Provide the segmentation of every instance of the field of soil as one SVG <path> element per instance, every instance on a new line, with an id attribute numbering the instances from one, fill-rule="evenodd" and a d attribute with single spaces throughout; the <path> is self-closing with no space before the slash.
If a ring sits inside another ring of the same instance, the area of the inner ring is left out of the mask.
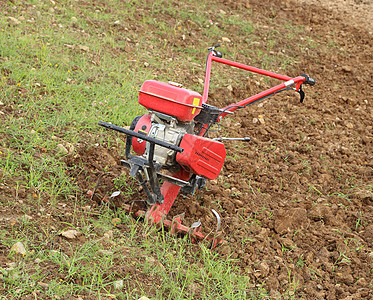
<path id="1" fill-rule="evenodd" d="M 319 45 L 295 55 L 297 62 L 288 68 L 290 77 L 306 73 L 316 79 L 316 86 L 304 88 L 306 95 L 304 102 L 300 104 L 298 94 L 290 92 L 282 93 L 241 110 L 223 120 L 221 130 L 228 137 L 251 137 L 251 142 L 225 142 L 227 157 L 222 171 L 218 178 L 207 183 L 206 189 L 191 197 L 178 196 L 168 218 L 185 212 L 185 225 L 189 225 L 200 219 L 205 232 L 213 231 L 217 223 L 211 209 L 218 211 L 222 219 L 222 228 L 227 244 L 217 249 L 222 256 L 236 259 L 241 271 L 249 275 L 252 282 L 264 287 L 272 297 L 280 299 L 283 292 L 292 284 L 296 299 L 370 299 L 373 288 L 373 53 L 372 1 L 327 1 L 322 4 L 318 1 L 221 0 L 219 4 L 224 12 L 230 9 L 253 10 L 254 25 L 261 16 L 304 27 L 308 33 L 318 37 Z M 115 190 L 112 179 L 123 172 L 117 150 L 99 145 L 87 151 L 85 146 L 76 146 L 77 154 L 64 158 L 68 166 L 83 164 L 85 171 L 76 176 L 78 185 L 86 192 L 103 175 L 98 193 L 108 194 Z M 208 103 L 220 107 L 239 101 L 270 87 L 274 82 L 250 80 L 242 87 L 218 87 L 211 93 Z M 174 71 L 182 73 L 180 81 L 196 81 L 194 73 L 184 70 Z M 250 65 L 250 58 L 240 52 L 236 60 Z M 265 41 L 267 32 L 264 24 L 257 32 Z M 235 32 L 226 32 L 226 36 L 234 42 Z M 144 199 L 144 195 L 138 192 L 130 198 Z M 132 202 L 122 198 L 116 205 Z M 267 51 L 264 43 L 257 48 Z M 177 37 L 172 43 L 181 43 Z M 92 200 L 91 206 L 96 207 L 96 202 Z M 260 19 L 262 25 L 267 21 Z M 107 169 L 112 173 L 105 175 Z M 281 33 L 286 34 L 286 28 Z"/>
<path id="2" fill-rule="evenodd" d="M 317 84 L 303 104 L 296 103 L 294 98 L 284 101 L 268 100 L 264 104 L 241 111 L 226 126 L 233 136 L 251 136 L 252 142 L 239 148 L 227 143 L 229 157 L 226 161 L 222 179 L 209 184 L 210 190 L 186 209 L 189 214 L 208 219 L 205 209 L 201 209 L 200 202 L 208 203 L 215 208 L 217 202 L 223 209 L 224 230 L 229 238 L 231 249 L 235 249 L 235 256 L 240 258 L 242 268 L 251 274 L 253 281 L 265 282 L 265 286 L 276 296 L 292 271 L 294 282 L 302 286 L 303 296 L 312 299 L 355 299 L 372 297 L 373 229 L 372 221 L 373 217 L 373 151 L 372 70 L 373 64 L 372 41 L 372 1 L 352 1 L 346 5 L 346 1 L 329 1 L 329 4 L 343 3 L 342 10 L 319 6 L 318 1 L 314 1 L 312 5 L 282 1 L 283 9 L 272 5 L 272 13 L 281 18 L 291 19 L 295 24 L 301 24 L 323 37 L 326 43 L 331 33 L 338 40 L 341 55 L 322 53 L 310 59 L 302 58 L 301 68 L 316 78 Z M 250 1 L 251 8 L 265 13 L 271 6 L 270 1 Z M 232 99 L 222 100 L 226 91 L 214 95 L 214 103 L 224 106 Z M 245 246 L 235 243 L 236 237 L 247 236 L 249 241 Z M 233 91 L 233 96 L 241 98 L 248 92 L 244 90 Z M 241 221 L 246 218 L 255 219 L 247 228 Z M 359 23 L 364 10 L 368 12 L 366 22 Z M 261 115 L 265 122 L 256 122 Z M 179 211 L 184 206 L 180 202 Z"/>
<path id="3" fill-rule="evenodd" d="M 239 111 L 235 115 L 221 123 L 230 137 L 251 136 L 251 143 L 226 142 L 228 156 L 221 174 L 217 180 L 207 183 L 207 190 L 187 200 L 179 195 L 169 216 L 185 212 L 185 221 L 189 226 L 193 221 L 201 220 L 205 230 L 213 230 L 216 221 L 210 209 L 214 209 L 221 213 L 224 234 L 229 244 L 219 249 L 222 253 L 238 259 L 243 271 L 248 273 L 254 282 L 263 283 L 273 297 L 279 297 L 289 280 L 301 288 L 296 296 L 311 299 L 352 299 L 369 298 L 372 292 L 373 236 L 373 135 L 372 84 L 373 54 L 372 23 L 357 22 L 361 12 L 372 8 L 371 1 L 354 1 L 341 7 L 320 6 L 318 0 L 311 4 L 307 1 L 281 1 L 281 6 L 271 1 L 251 1 L 246 2 L 224 1 L 225 7 L 236 6 L 291 21 L 294 25 L 302 25 L 319 36 L 327 45 L 330 35 L 338 43 L 336 51 L 329 54 L 323 49 L 311 49 L 309 57 L 299 57 L 298 70 L 292 70 L 292 74 L 300 74 L 305 71 L 317 80 L 317 85 L 312 88 L 306 88 L 306 99 L 302 105 L 292 93 L 287 96 L 281 95 Z M 211 96 L 209 103 L 221 107 L 242 99 L 266 86 L 252 87 L 249 82 L 246 89 L 217 89 Z M 86 165 L 96 172 L 102 163 L 110 161 L 114 177 L 119 170 L 117 157 L 102 147 L 85 155 Z M 329 1 L 331 5 L 347 1 Z"/>

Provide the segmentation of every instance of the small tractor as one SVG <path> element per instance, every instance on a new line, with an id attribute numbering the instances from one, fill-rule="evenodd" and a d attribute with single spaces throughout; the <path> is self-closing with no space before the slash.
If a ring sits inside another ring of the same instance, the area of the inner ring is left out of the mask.
<path id="1" fill-rule="evenodd" d="M 121 160 L 122 165 L 130 169 L 129 174 L 137 179 L 145 192 L 148 209 L 144 210 L 133 211 L 133 205 L 124 205 L 125 209 L 138 217 L 145 217 L 148 221 L 169 228 L 171 234 L 187 234 L 193 242 L 199 240 L 210 240 L 212 249 L 225 241 L 221 238 L 220 223 L 220 216 L 216 211 L 212 210 L 217 219 L 217 229 L 213 234 L 203 234 L 201 227 L 201 222 L 195 222 L 189 227 L 182 225 L 182 215 L 175 216 L 172 220 L 166 218 L 178 194 L 193 194 L 204 187 L 207 179 L 212 180 L 218 176 L 223 166 L 226 155 L 226 150 L 222 140 L 238 140 L 249 141 L 249 138 L 209 138 L 208 134 L 210 129 L 217 124 L 228 114 L 286 90 L 294 90 L 300 94 L 300 99 L 302 103 L 305 95 L 302 88 L 303 84 L 314 85 L 315 80 L 304 74 L 300 76 L 293 78 L 235 62 L 222 58 L 222 53 L 216 50 L 218 44 L 210 48 L 207 56 L 204 91 L 202 96 L 198 93 L 184 88 L 179 84 L 171 82 L 166 83 L 152 80 L 145 81 L 140 89 L 138 102 L 147 109 L 148 113 L 135 118 L 128 129 L 101 121 L 98 125 L 126 134 L 125 160 Z M 236 103 L 220 108 L 207 104 L 212 62 L 219 63 L 282 80 L 282 83 Z"/>

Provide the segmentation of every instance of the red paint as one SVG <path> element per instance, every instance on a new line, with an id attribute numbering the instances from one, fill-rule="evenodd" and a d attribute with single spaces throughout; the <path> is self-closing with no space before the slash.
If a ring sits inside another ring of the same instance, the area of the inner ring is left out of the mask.
<path id="1" fill-rule="evenodd" d="M 202 97 L 199 93 L 189 90 L 167 83 L 149 80 L 144 82 L 139 93 L 139 103 L 148 109 L 152 110 L 176 117 L 180 121 L 192 121 L 196 115 L 198 115 L 202 107 L 200 106 Z"/>
<path id="2" fill-rule="evenodd" d="M 144 114 L 146 115 L 141 116 L 136 125 L 134 131 L 143 134 L 147 136 L 152 124 L 151 123 L 151 115 L 149 114 Z M 133 137 L 132 140 L 132 146 L 134 151 L 139 155 L 143 155 L 145 152 L 145 148 L 146 142 L 138 138 Z"/>
<path id="3" fill-rule="evenodd" d="M 194 174 L 205 177 L 209 179 L 215 179 L 219 174 L 223 165 L 226 155 L 226 151 L 224 145 L 222 143 L 206 138 L 189 134 L 185 134 L 179 146 L 185 150 L 181 153 L 176 154 L 176 161 L 181 165 L 186 168 L 191 170 Z"/>

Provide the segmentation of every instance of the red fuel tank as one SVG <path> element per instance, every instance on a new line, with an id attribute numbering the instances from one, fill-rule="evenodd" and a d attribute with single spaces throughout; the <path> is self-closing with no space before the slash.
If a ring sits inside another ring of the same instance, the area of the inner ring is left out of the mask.
<path id="1" fill-rule="evenodd" d="M 160 82 L 152 80 L 149 80 L 144 82 L 139 93 L 139 100 L 138 102 L 149 110 L 152 110 L 176 117 L 180 121 L 187 122 L 192 121 L 200 112 L 202 103 L 202 96 L 198 93 L 181 87 L 176 84 Z"/>
<path id="2" fill-rule="evenodd" d="M 219 174 L 223 165 L 226 156 L 226 152 L 224 144 L 207 138 L 202 137 L 189 134 L 185 134 L 179 146 L 185 150 L 181 153 L 177 153 L 176 157 L 176 161 L 183 166 L 191 170 L 194 174 L 203 176 L 209 179 L 215 179 Z"/>

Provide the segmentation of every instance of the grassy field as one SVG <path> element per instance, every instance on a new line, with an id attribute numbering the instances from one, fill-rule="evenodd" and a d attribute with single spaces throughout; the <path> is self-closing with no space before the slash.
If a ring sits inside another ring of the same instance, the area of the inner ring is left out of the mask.
<path id="1" fill-rule="evenodd" d="M 144 296 L 154 299 L 265 299 L 269 294 L 261 285 L 250 282 L 249 277 L 237 267 L 235 259 L 222 259 L 218 252 L 210 251 L 205 244 L 191 245 L 186 238 L 175 239 L 164 232 L 136 221 L 119 209 L 113 210 L 104 205 L 94 210 L 88 206 L 88 199 L 75 180 L 82 171 L 81 166 L 67 166 L 66 157 L 75 155 L 78 149 L 91 148 L 98 144 L 108 148 L 114 146 L 120 156 L 124 154 L 123 139 L 96 126 L 99 120 L 109 121 L 120 126 L 128 126 L 135 116 L 145 112 L 137 103 L 138 91 L 143 81 L 150 79 L 181 82 L 188 88 L 202 92 L 204 62 L 208 47 L 220 41 L 227 58 L 280 72 L 289 72 L 289 66 L 297 68 L 297 52 L 319 47 L 314 38 L 305 34 L 305 29 L 289 23 L 278 25 L 268 15 L 264 24 L 251 22 L 255 15 L 249 8 L 238 7 L 226 12 L 223 6 L 206 1 L 189 0 L 178 3 L 167 1 L 45 1 L 0 1 L 0 202 L 1 239 L 0 298 L 5 299 L 134 299 Z M 242 85 L 242 73 L 216 67 L 213 88 Z M 293 298 L 297 285 L 289 273 L 289 283 L 283 297 Z M 128 198 L 138 186 L 123 177 L 117 180 L 128 185 Z M 10 250 L 17 242 L 21 242 L 26 251 Z M 63 234 L 69 231 L 77 237 L 67 239 Z M 289 45 L 284 46 L 284 33 Z"/>

